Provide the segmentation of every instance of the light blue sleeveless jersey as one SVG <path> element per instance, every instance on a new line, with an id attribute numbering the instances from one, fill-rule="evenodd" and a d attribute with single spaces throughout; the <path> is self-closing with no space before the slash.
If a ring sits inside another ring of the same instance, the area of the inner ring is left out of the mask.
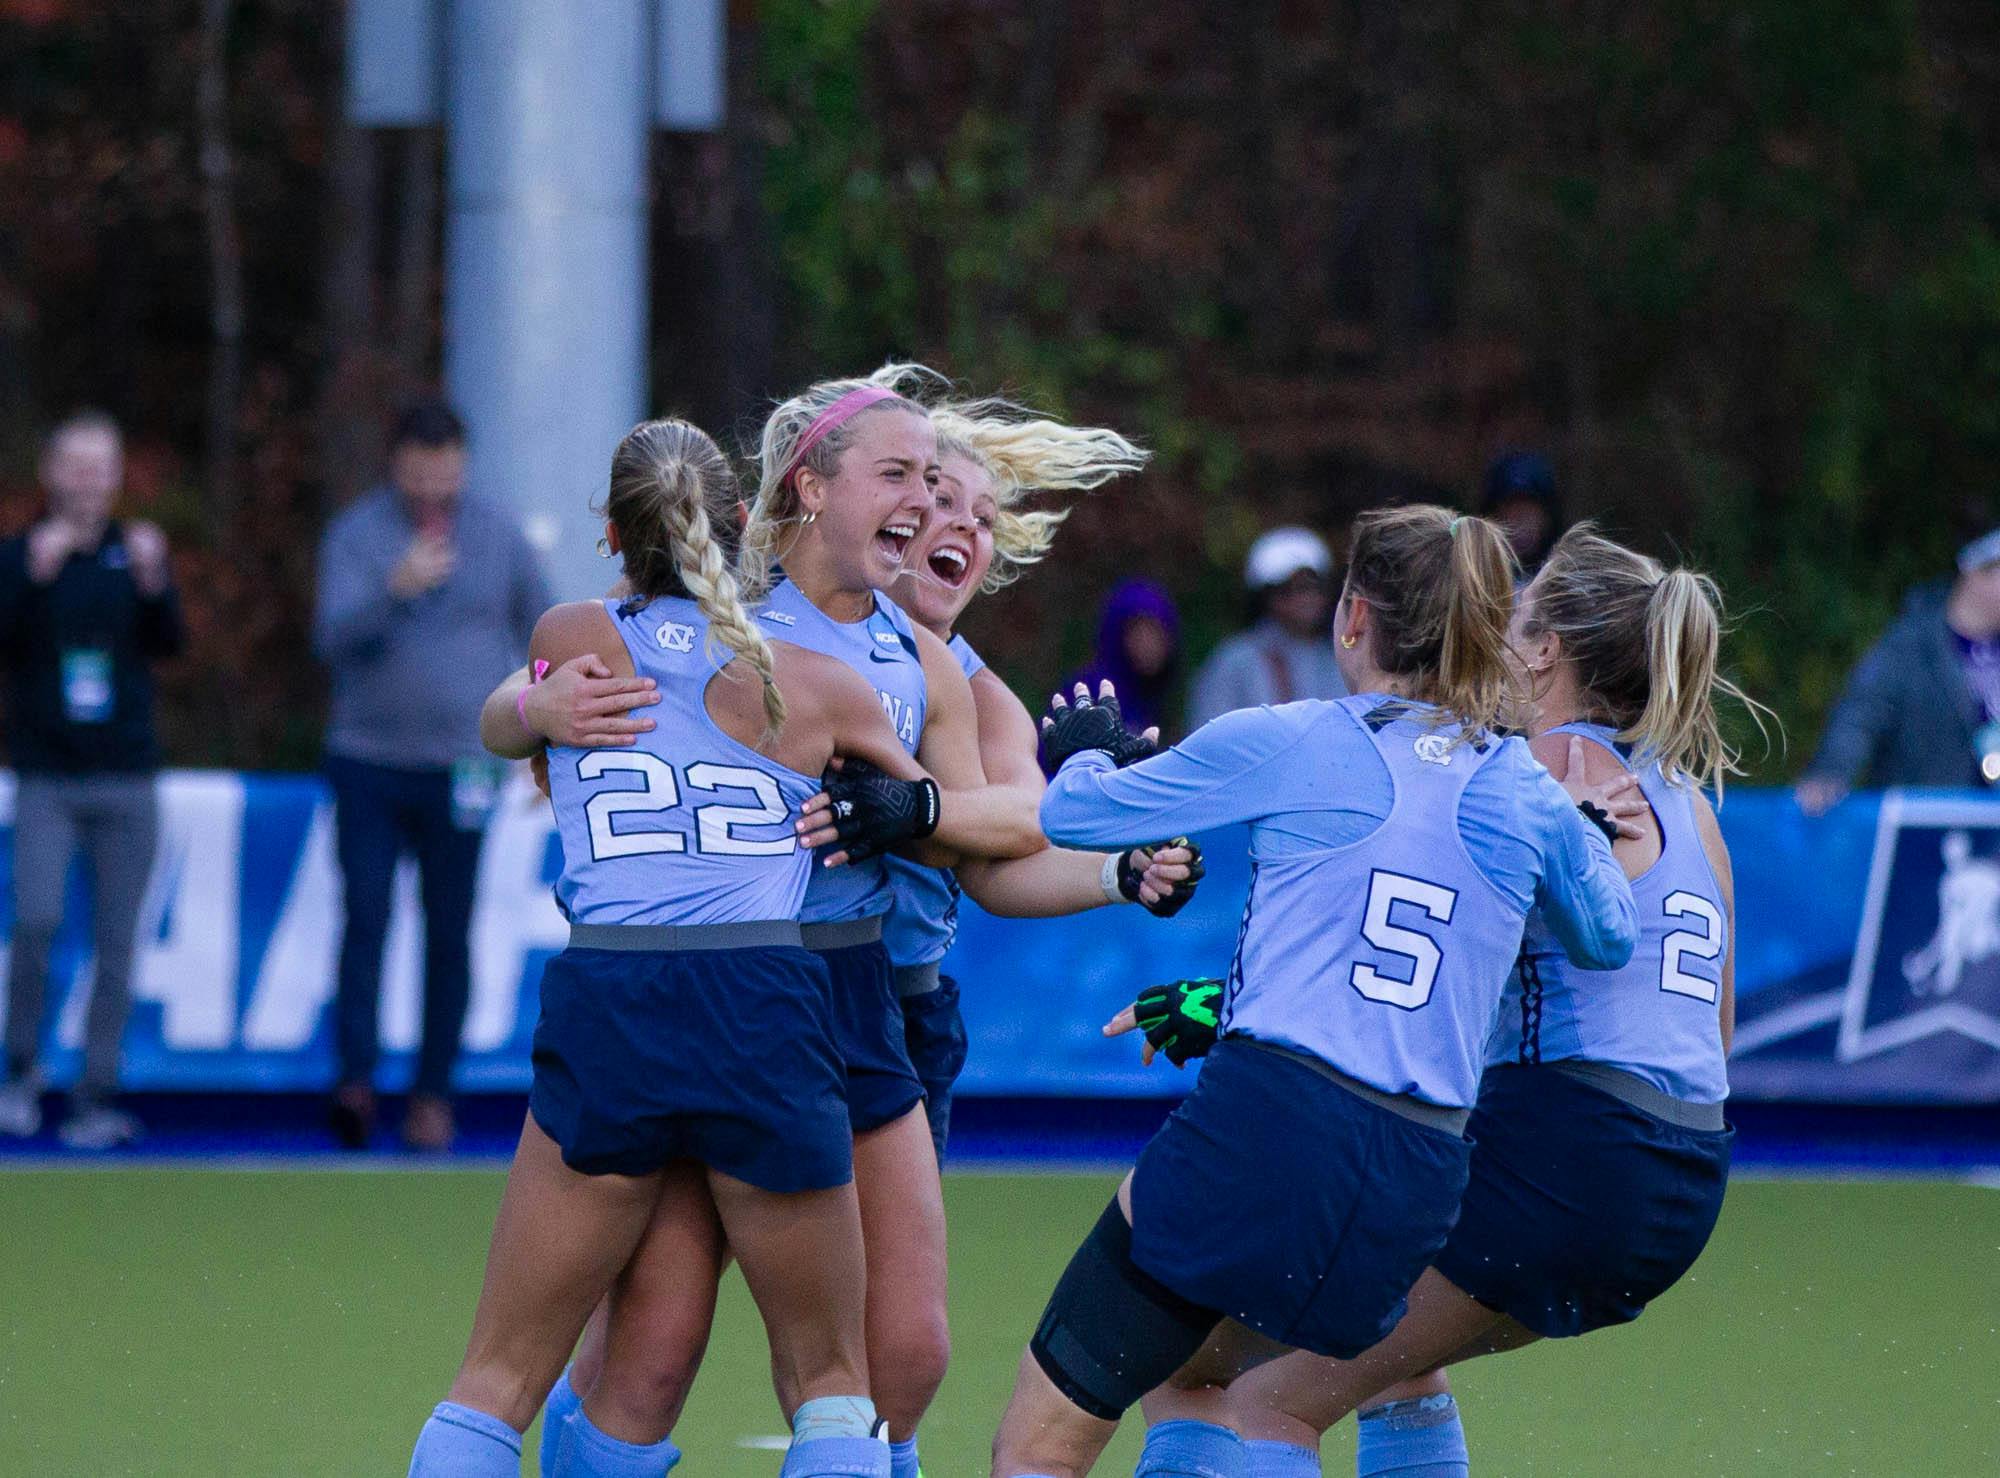
<path id="1" fill-rule="evenodd" d="M 1225 999 L 1222 1030 L 1306 1051 L 1383 1090 L 1455 1107 L 1471 1105 L 1476 1094 L 1483 1045 L 1523 927 L 1525 909 L 1495 886 L 1464 846 L 1459 829 L 1460 800 L 1471 778 L 1519 739 L 1454 744 L 1457 726 L 1432 728 L 1422 709 L 1347 700 L 1339 705 L 1379 752 L 1395 788 L 1392 809 L 1379 831 L 1360 843 L 1319 854 L 1256 863 Z"/>
<path id="2" fill-rule="evenodd" d="M 884 943 L 895 966 L 926 965 L 943 959 L 955 937 L 961 891 L 952 870 L 931 868 L 892 855 L 885 859 L 894 892 L 894 904 L 884 924 Z M 986 665 L 962 636 L 954 635 L 947 646 L 969 680 Z"/>
<path id="3" fill-rule="evenodd" d="M 852 623 L 837 622 L 820 610 L 790 580 L 781 580 L 754 613 L 765 635 L 840 659 L 862 675 L 875 690 L 892 727 L 906 750 L 914 756 L 922 734 L 927 690 L 920 655 L 908 616 L 881 592 L 874 592 L 875 609 L 865 620 Z M 889 910 L 895 898 L 884 858 L 829 869 L 813 865 L 800 919 L 804 923 L 842 922 L 881 915 Z"/>
<path id="4" fill-rule="evenodd" d="M 1452 745 L 1453 729 L 1429 726 L 1435 710 L 1378 693 L 1329 702 L 1309 701 L 1225 714 L 1163 754 L 1119 770 L 1098 750 L 1067 760 L 1041 803 L 1043 830 L 1060 846 L 1108 848 L 1250 822 L 1253 877 L 1225 999 L 1224 1031 L 1292 1047 L 1384 1091 L 1450 1107 L 1469 1107 L 1475 1099 L 1485 1047 L 1530 907 L 1539 904 L 1573 957 L 1603 969 L 1621 966 L 1638 937 L 1632 894 L 1607 844 L 1518 738 Z"/>
<path id="5" fill-rule="evenodd" d="M 604 602 L 640 675 L 656 679 L 660 703 L 647 711 L 657 725 L 630 747 L 585 750 L 551 747 L 548 776 L 565 860 L 556 895 L 573 923 L 698 925 L 798 918 L 812 858 L 796 844 L 793 825 L 804 802 L 819 791 L 818 779 L 787 769 L 723 732 L 706 711 L 707 682 L 730 660 L 726 648 L 707 649 L 708 623 L 690 600 L 660 597 L 628 616 L 617 601 Z"/>
<path id="6" fill-rule="evenodd" d="M 1641 756 L 1634 770 L 1662 829 L 1662 855 L 1631 884 L 1639 916 L 1640 940 L 1629 963 L 1613 971 L 1583 970 L 1569 962 L 1536 913 L 1529 918 L 1517 973 L 1508 985 L 1487 1054 L 1489 1063 L 1532 1063 L 1579 1059 L 1615 1066 L 1680 1099 L 1721 1103 L 1729 1092 L 1718 1018 L 1721 970 L 1730 942 L 1721 889 L 1703 847 L 1690 786 L 1668 782 L 1658 766 Z M 1610 727 L 1579 723 L 1560 726 L 1553 733 L 1582 735 L 1625 759 Z"/>

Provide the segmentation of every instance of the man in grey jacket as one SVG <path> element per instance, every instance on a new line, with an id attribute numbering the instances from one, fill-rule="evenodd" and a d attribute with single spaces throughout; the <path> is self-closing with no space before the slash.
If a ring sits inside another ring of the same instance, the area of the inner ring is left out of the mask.
<path id="1" fill-rule="evenodd" d="M 1911 593 L 1899 618 L 1858 663 L 1829 719 L 1819 750 L 1796 789 L 1797 801 L 1808 814 L 1822 814 L 1857 784 L 1967 787 L 2000 783 L 2000 529 L 1968 544 L 1958 557 L 1958 575 L 1950 587 L 1928 586 Z"/>
<path id="2" fill-rule="evenodd" d="M 420 870 L 425 944 L 422 1041 L 403 1140 L 415 1149 L 446 1149 L 454 1136 L 450 1083 L 469 998 L 469 928 L 481 838 L 502 777 L 478 741 L 478 716 L 487 692 L 523 661 L 533 626 L 551 599 L 533 554 L 508 510 L 464 493 L 465 433 L 457 414 L 441 403 L 426 401 L 403 412 L 391 440 L 391 484 L 361 497 L 329 525 L 320 553 L 313 648 L 331 670 L 333 695 L 324 763 L 336 804 L 336 847 L 346 895 L 336 1003 L 337 1077 L 330 1121 L 348 1147 L 365 1146 L 374 1127 L 381 966 L 398 858 L 413 852 Z"/>
<path id="3" fill-rule="evenodd" d="M 1253 604 L 1255 625 L 1217 646 L 1195 678 L 1189 706 L 1190 730 L 1232 710 L 1310 698 L 1329 699 L 1346 695 L 1332 649 L 1332 559 L 1326 544 L 1308 529 L 1287 526 L 1266 531 L 1252 546 L 1246 559 L 1245 579 Z"/>

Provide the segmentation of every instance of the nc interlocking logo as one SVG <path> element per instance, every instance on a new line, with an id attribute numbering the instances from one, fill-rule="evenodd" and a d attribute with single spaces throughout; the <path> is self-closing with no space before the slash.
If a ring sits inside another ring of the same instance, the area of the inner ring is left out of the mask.
<path id="1" fill-rule="evenodd" d="M 1417 757 L 1424 762 L 1445 766 L 1450 764 L 1450 741 L 1444 735 L 1426 734 L 1414 740 L 1414 751 Z"/>
<path id="2" fill-rule="evenodd" d="M 685 624 L 669 621 L 661 625 L 656 632 L 656 640 L 661 647 L 667 650 L 683 653 L 692 652 L 695 633 L 694 627 Z"/>
<path id="3" fill-rule="evenodd" d="M 1921 798 L 1890 791 L 1882 804 L 1861 927 L 1842 1011 L 1837 1051 L 1844 1062 L 1870 1056 L 1947 1031 L 2000 1049 L 2000 802 L 1958 798 Z"/>

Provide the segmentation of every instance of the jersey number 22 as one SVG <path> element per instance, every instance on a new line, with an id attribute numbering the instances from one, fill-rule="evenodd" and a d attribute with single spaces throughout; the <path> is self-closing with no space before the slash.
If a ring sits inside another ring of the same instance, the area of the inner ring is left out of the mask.
<path id="1" fill-rule="evenodd" d="M 613 818 L 629 812 L 655 816 L 681 803 L 680 786 L 672 766 L 658 757 L 637 751 L 599 751 L 588 752 L 577 761 L 578 779 L 588 781 L 616 772 L 637 773 L 645 782 L 640 788 L 604 791 L 591 796 L 585 806 L 593 861 L 656 853 L 686 853 L 686 837 L 679 831 L 654 829 L 619 832 Z M 734 835 L 733 826 L 776 825 L 788 819 L 775 778 L 754 769 L 701 762 L 687 767 L 684 780 L 690 790 L 715 792 L 725 789 L 748 792 L 758 805 L 729 805 L 718 802 L 693 807 L 698 851 L 706 855 L 783 856 L 793 853 L 797 844 L 791 835 L 759 840 Z"/>

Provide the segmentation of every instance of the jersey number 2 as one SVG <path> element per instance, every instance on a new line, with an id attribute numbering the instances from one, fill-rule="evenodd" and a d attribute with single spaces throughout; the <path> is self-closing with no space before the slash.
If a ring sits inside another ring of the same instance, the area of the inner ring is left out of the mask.
<path id="1" fill-rule="evenodd" d="M 1350 972 L 1351 985 L 1365 998 L 1411 1011 L 1423 1007 L 1430 999 L 1442 957 L 1441 947 L 1429 934 L 1391 922 L 1391 910 L 1397 902 L 1408 904 L 1439 925 L 1450 923 L 1458 894 L 1453 890 L 1419 879 L 1379 870 L 1372 873 L 1362 931 L 1363 938 L 1381 952 L 1410 962 L 1410 978 L 1405 982 L 1381 975 L 1370 963 L 1355 963 Z"/>
<path id="2" fill-rule="evenodd" d="M 585 806 L 594 861 L 657 853 L 685 853 L 686 836 L 673 830 L 616 831 L 613 818 L 625 813 L 656 815 L 680 804 L 680 786 L 672 766 L 656 756 L 633 751 L 591 751 L 577 760 L 578 779 L 588 781 L 616 772 L 637 773 L 646 782 L 637 789 L 604 791 L 590 797 Z M 753 806 L 711 804 L 694 807 L 699 852 L 710 855 L 785 856 L 795 851 L 795 839 L 789 836 L 760 840 L 737 837 L 731 827 L 738 825 L 774 825 L 788 820 L 775 779 L 753 769 L 703 763 L 688 766 L 684 774 L 688 788 L 713 792 L 725 789 L 748 791 L 760 804 Z"/>
<path id="3" fill-rule="evenodd" d="M 1692 919 L 1700 925 L 1700 931 L 1681 929 L 1669 933 L 1663 941 L 1661 990 L 1681 994 L 1712 1004 L 1717 1001 L 1719 988 L 1716 982 L 1686 972 L 1681 968 L 1684 957 L 1714 961 L 1722 952 L 1722 920 L 1719 910 L 1707 899 L 1687 891 L 1675 891 L 1664 899 L 1664 911 L 1670 917 Z"/>

